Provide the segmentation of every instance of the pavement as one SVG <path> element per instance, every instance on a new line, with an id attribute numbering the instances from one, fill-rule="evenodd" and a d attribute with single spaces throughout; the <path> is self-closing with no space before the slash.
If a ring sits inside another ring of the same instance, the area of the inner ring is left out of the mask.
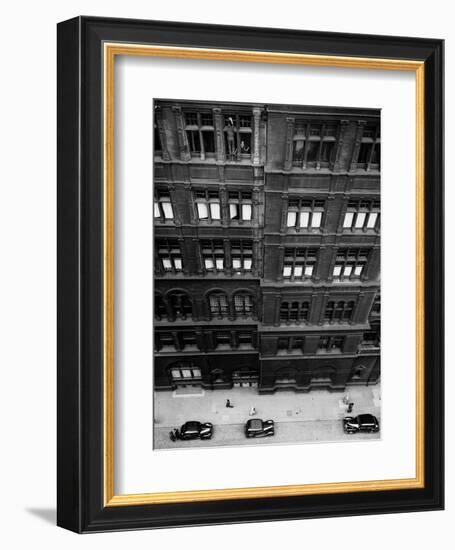
<path id="1" fill-rule="evenodd" d="M 344 393 L 331 393 L 326 390 L 313 390 L 308 393 L 296 393 L 291 390 L 277 392 L 273 394 L 259 395 L 256 388 L 236 388 L 228 390 L 204 390 L 200 388 L 185 388 L 171 392 L 155 392 L 154 397 L 155 420 L 154 425 L 154 449 L 162 449 L 290 443 L 330 441 L 347 440 L 345 441 L 379 439 L 381 434 L 360 434 L 348 435 L 344 434 L 341 421 L 347 414 L 347 407 L 343 399 L 347 395 L 348 401 L 354 403 L 352 415 L 370 412 L 380 419 L 380 385 L 366 387 L 351 387 Z M 172 442 L 169 438 L 169 431 L 189 420 L 214 423 L 214 435 L 211 440 L 203 441 L 198 440 Z M 275 423 L 275 436 L 267 438 L 250 440 L 245 438 L 243 430 L 245 422 L 249 419 L 252 406 L 256 409 L 255 417 L 265 420 L 273 419 Z M 226 408 L 226 399 L 231 401 L 233 408 Z"/>

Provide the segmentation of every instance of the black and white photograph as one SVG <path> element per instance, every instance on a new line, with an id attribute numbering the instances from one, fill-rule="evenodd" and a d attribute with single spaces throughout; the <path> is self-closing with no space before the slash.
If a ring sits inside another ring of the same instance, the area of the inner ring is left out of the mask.
<path id="1" fill-rule="evenodd" d="M 155 320 L 154 325 L 154 449 L 158 449 L 380 439 L 380 110 L 373 109 L 173 100 L 155 100 L 154 143 Z"/>

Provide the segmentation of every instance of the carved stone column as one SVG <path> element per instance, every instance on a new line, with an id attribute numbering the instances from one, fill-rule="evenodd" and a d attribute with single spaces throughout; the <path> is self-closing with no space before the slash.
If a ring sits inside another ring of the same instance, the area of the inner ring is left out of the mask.
<path id="1" fill-rule="evenodd" d="M 341 167 L 342 150 L 343 148 L 345 133 L 349 123 L 347 120 L 342 120 L 340 125 L 337 143 L 337 147 L 333 169 L 335 171 L 340 171 Z"/>
<path id="2" fill-rule="evenodd" d="M 163 160 L 170 161 L 170 157 L 167 146 L 167 141 L 165 129 L 165 121 L 163 120 L 161 108 L 157 106 L 155 109 L 155 120 L 159 134 L 161 145 L 161 153 Z"/>
<path id="3" fill-rule="evenodd" d="M 291 170 L 292 166 L 293 148 L 294 126 L 295 122 L 295 118 L 286 118 L 287 127 L 286 128 L 286 138 L 285 147 L 286 145 L 285 153 L 284 166 L 284 170 Z"/>
<path id="4" fill-rule="evenodd" d="M 180 155 L 180 160 L 185 161 L 191 160 L 191 154 L 189 150 L 189 146 L 184 124 L 183 115 L 180 107 L 175 105 L 172 109 L 174 113 L 176 124 Z"/>
<path id="5" fill-rule="evenodd" d="M 261 110 L 258 108 L 253 108 L 253 117 L 254 121 L 253 128 L 253 164 L 256 165 L 260 164 L 260 124 Z"/>
<path id="6" fill-rule="evenodd" d="M 216 157 L 217 161 L 225 161 L 225 154 L 224 131 L 224 123 L 222 114 L 220 108 L 213 108 L 213 116 L 215 132 L 216 153 Z"/>
<path id="7" fill-rule="evenodd" d="M 360 147 L 364 129 L 366 122 L 364 121 L 359 121 L 356 130 L 355 140 L 351 160 L 349 171 L 355 171 L 357 168 L 357 164 Z"/>

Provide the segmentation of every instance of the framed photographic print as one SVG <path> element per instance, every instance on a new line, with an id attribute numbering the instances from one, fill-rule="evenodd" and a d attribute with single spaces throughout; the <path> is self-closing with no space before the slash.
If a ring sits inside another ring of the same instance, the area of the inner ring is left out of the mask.
<path id="1" fill-rule="evenodd" d="M 58 24 L 58 525 L 79 532 L 85 532 L 443 509 L 443 42 L 439 40 L 81 17 Z"/>

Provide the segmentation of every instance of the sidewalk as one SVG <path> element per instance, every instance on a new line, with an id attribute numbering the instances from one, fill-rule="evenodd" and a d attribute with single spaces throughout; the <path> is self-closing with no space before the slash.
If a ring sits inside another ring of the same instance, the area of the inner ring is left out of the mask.
<path id="1" fill-rule="evenodd" d="M 380 385 L 366 387 L 351 387 L 344 393 L 331 393 L 326 390 L 313 390 L 308 393 L 296 393 L 291 390 L 260 396 L 255 388 L 237 388 L 229 390 L 212 390 L 192 389 L 188 393 L 170 392 L 154 392 L 154 412 L 156 428 L 169 428 L 178 426 L 189 420 L 197 420 L 203 422 L 211 422 L 215 425 L 242 424 L 249 418 L 249 412 L 253 406 L 256 410 L 256 417 L 264 419 L 272 419 L 276 422 L 292 422 L 338 420 L 346 416 L 346 405 L 342 398 L 348 393 L 350 402 L 354 403 L 352 414 L 371 413 L 380 418 Z M 233 408 L 226 408 L 226 399 L 231 401 Z"/>

